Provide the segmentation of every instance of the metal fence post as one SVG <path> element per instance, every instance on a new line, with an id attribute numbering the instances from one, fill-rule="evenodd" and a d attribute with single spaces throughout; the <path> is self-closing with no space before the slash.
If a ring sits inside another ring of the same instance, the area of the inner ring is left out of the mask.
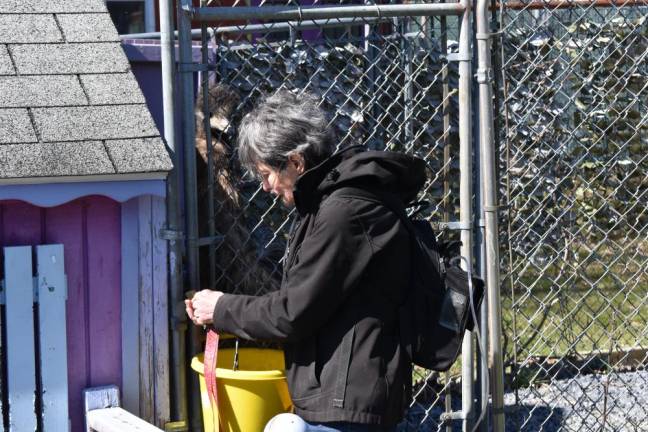
<path id="1" fill-rule="evenodd" d="M 405 36 L 409 33 L 411 21 L 409 17 L 402 17 L 398 19 L 399 25 L 399 30 L 403 36 L 401 40 L 401 60 L 404 77 L 403 100 L 404 98 L 403 125 L 404 130 L 403 137 L 404 148 L 408 148 L 413 145 L 414 131 L 412 105 L 413 105 L 412 48 L 413 43 Z"/>
<path id="2" fill-rule="evenodd" d="M 487 272 L 486 278 L 489 325 L 489 361 L 491 369 L 490 374 L 492 401 L 491 409 L 493 429 L 496 432 L 503 432 L 505 428 L 503 406 L 503 357 L 501 335 L 501 319 L 502 321 L 500 294 L 498 225 L 497 220 L 497 181 L 495 165 L 495 154 L 493 140 L 492 73 L 490 58 L 490 36 L 487 17 L 488 0 L 478 0 L 476 17 L 478 58 L 477 80 L 479 84 L 480 124 L 480 141 L 482 164 L 483 204 L 485 227 L 485 233 Z"/>
<path id="3" fill-rule="evenodd" d="M 169 256 L 170 277 L 169 289 L 171 332 L 171 402 L 172 409 L 171 418 L 185 423 L 187 418 L 186 389 L 186 365 L 185 348 L 186 318 L 182 307 L 183 293 L 182 266 L 182 251 L 180 199 L 180 163 L 179 150 L 176 140 L 175 119 L 174 112 L 176 100 L 174 90 L 175 79 L 174 68 L 175 64 L 172 11 L 173 7 L 170 0 L 159 0 L 162 80 L 164 131 L 164 136 L 172 158 L 174 167 L 167 180 L 167 207 L 168 227 L 170 235 Z"/>
<path id="4" fill-rule="evenodd" d="M 185 199 L 186 264 L 187 268 L 188 286 L 191 291 L 197 291 L 199 287 L 198 225 L 197 208 L 197 189 L 195 147 L 195 128 L 193 108 L 194 90 L 191 31 L 192 5 L 191 0 L 182 0 L 178 5 L 179 65 L 179 81 L 182 104 L 182 110 L 181 114 L 183 127 Z M 196 430 L 200 428 L 201 413 L 199 391 L 197 379 L 195 376 L 190 382 L 188 395 L 191 405 L 190 421 L 193 429 Z M 197 353 L 200 349 L 197 342 L 196 326 L 190 326 L 190 333 L 192 344 L 190 351 L 192 355 Z"/>
<path id="5" fill-rule="evenodd" d="M 460 150 L 460 219 L 462 227 L 461 234 L 461 255 L 467 258 L 465 265 L 472 269 L 472 233 L 473 220 L 472 209 L 472 115 L 471 98 L 472 76 L 471 37 L 472 29 L 471 16 L 472 6 L 470 0 L 462 0 L 461 4 L 465 7 L 461 20 L 459 43 L 459 128 Z M 462 431 L 469 432 L 473 421 L 473 363 L 474 359 L 473 336 L 472 332 L 466 332 L 462 347 Z"/>
<path id="6" fill-rule="evenodd" d="M 476 362 L 477 366 L 476 381 L 477 393 L 475 399 L 478 403 L 475 412 L 476 424 L 480 425 L 478 431 L 488 432 L 488 412 L 490 395 L 488 375 L 489 375 L 487 354 L 488 350 L 488 325 L 487 300 L 486 295 L 477 313 L 479 337 L 477 341 Z M 476 186 L 475 191 L 475 262 L 476 268 L 474 272 L 486 281 L 487 274 L 483 207 L 483 190 L 481 156 L 481 149 L 477 142 L 474 148 L 474 174 L 473 181 Z M 474 111 L 475 120 L 474 136 L 480 137 L 479 105 Z M 478 89 L 473 88 L 475 98 L 479 100 Z"/>
<path id="7" fill-rule="evenodd" d="M 205 139 L 207 161 L 207 202 L 209 218 L 208 223 L 208 235 L 213 238 L 216 234 L 215 221 L 215 210 L 214 199 L 215 195 L 214 186 L 215 176 L 214 157 L 212 149 L 213 147 L 211 129 L 211 115 L 209 105 L 209 88 L 210 84 L 208 63 L 209 65 L 208 42 L 209 42 L 207 25 L 203 22 L 201 25 L 201 61 L 204 68 L 199 74 L 200 90 L 199 94 L 202 99 L 203 129 L 205 132 Z M 216 249 L 213 243 L 209 247 L 208 265 L 209 271 L 208 287 L 213 290 L 216 285 Z M 206 5 L 206 0 L 200 0 L 201 7 Z"/>

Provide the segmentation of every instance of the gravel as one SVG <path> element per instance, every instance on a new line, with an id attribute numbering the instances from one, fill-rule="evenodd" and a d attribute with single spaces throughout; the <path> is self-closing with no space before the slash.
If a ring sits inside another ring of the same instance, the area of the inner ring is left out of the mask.
<path id="1" fill-rule="evenodd" d="M 505 393 L 506 419 L 506 431 L 540 432 L 569 431 L 612 431 L 625 432 L 648 431 L 648 370 L 607 375 L 584 375 L 569 379 L 558 380 L 532 388 L 519 389 L 518 394 L 519 401 L 516 407 L 514 393 Z M 435 406 L 426 414 L 426 406 L 416 404 L 408 413 L 406 420 L 399 427 L 399 432 L 412 431 L 428 432 L 445 430 L 438 421 L 440 415 L 443 411 L 440 406 Z M 459 397 L 454 397 L 453 402 L 453 410 L 460 410 Z M 461 431 L 460 422 L 455 422 L 453 431 Z"/>

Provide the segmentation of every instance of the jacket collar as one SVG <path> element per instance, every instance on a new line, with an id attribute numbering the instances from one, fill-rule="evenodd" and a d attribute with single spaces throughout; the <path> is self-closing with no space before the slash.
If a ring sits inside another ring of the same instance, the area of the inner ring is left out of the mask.
<path id="1" fill-rule="evenodd" d="M 334 182 L 339 174 L 335 169 L 342 161 L 351 157 L 365 150 L 364 146 L 358 145 L 348 147 L 334 154 L 319 164 L 303 173 L 294 184 L 293 195 L 296 209 L 301 216 L 309 212 L 318 206 L 322 196 L 319 186 L 325 181 Z"/>

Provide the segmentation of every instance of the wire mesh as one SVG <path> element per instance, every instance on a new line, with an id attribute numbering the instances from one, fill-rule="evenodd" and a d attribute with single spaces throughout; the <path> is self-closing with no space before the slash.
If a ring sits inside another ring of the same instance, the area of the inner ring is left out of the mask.
<path id="1" fill-rule="evenodd" d="M 502 268 L 507 270 L 502 290 L 506 380 L 508 389 L 505 400 L 511 410 L 506 421 L 511 430 L 623 430 L 631 431 L 648 430 L 646 351 L 648 344 L 648 106 L 648 7 L 636 2 L 510 2 L 501 3 L 497 18 L 502 42 L 494 54 L 500 63 L 498 96 L 503 103 L 499 111 L 500 196 L 507 211 L 502 212 Z"/>
<path id="2" fill-rule="evenodd" d="M 502 204 L 502 268 L 507 269 L 502 295 L 507 389 L 507 430 L 648 430 L 646 357 L 648 271 L 647 158 L 648 8 L 640 2 L 500 2 L 494 16 L 500 32 L 495 51 L 500 107 L 496 121 L 499 146 Z M 259 294 L 277 288 L 281 274 L 281 261 L 290 215 L 236 164 L 233 140 L 235 125 L 261 96 L 280 88 L 316 93 L 332 116 L 330 125 L 338 132 L 340 148 L 357 143 L 373 149 L 405 151 L 425 158 L 432 174 L 422 197 L 434 204 L 424 216 L 434 221 L 458 219 L 458 189 L 457 66 L 447 56 L 457 50 L 458 20 L 452 17 L 400 18 L 274 24 L 257 22 L 212 31 L 211 81 L 229 85 L 235 92 L 227 99 L 213 94 L 202 120 L 200 103 L 196 104 L 198 143 L 209 124 L 214 135 L 214 151 L 203 153 L 215 172 L 201 171 L 200 191 L 203 285 L 229 292 Z M 438 419 L 442 411 L 458 410 L 459 368 L 447 376 L 415 369 L 415 397 L 403 428 L 409 430 L 442 430 L 449 426 Z"/>
<path id="3" fill-rule="evenodd" d="M 379 18 L 373 19 L 309 21 L 277 24 L 253 22 L 233 26 L 228 22 L 228 31 L 211 29 L 210 98 L 205 110 L 199 97 L 196 104 L 197 145 L 203 158 L 199 158 L 199 195 L 200 233 L 205 246 L 201 248 L 201 285 L 233 293 L 261 294 L 277 288 L 281 277 L 281 262 L 290 221 L 290 211 L 262 190 L 258 182 L 238 165 L 234 145 L 235 127 L 259 98 L 280 88 L 319 95 L 323 108 L 331 113 L 330 126 L 337 132 L 339 148 L 360 144 L 372 149 L 414 154 L 426 159 L 431 175 L 421 197 L 432 204 L 422 215 L 432 221 L 457 220 L 459 211 L 458 75 L 456 63 L 448 62 L 448 55 L 457 51 L 458 22 L 456 17 L 415 17 Z M 414 399 L 401 430 L 444 431 L 446 424 L 438 419 L 445 409 L 459 409 L 460 398 L 451 397 L 459 391 L 460 366 L 447 375 L 420 369 L 413 371 Z M 206 152 L 206 127 L 211 127 L 214 152 Z M 213 174 L 206 169 L 209 162 L 214 165 Z M 211 126 L 205 122 L 204 115 L 210 116 Z M 214 196 L 214 206 L 208 198 L 211 192 Z"/>

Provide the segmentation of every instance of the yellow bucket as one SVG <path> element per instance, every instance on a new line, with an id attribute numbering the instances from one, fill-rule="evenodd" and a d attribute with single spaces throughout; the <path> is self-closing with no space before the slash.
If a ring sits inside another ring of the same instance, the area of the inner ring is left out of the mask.
<path id="1" fill-rule="evenodd" d="M 284 357 L 282 351 L 271 349 L 243 348 L 238 350 L 238 369 L 233 371 L 234 349 L 219 349 L 217 361 L 216 375 L 218 398 L 218 413 L 213 413 L 208 394 L 204 377 L 203 355 L 201 354 L 192 359 L 191 367 L 199 376 L 204 428 L 205 432 L 262 432 L 266 423 L 276 414 L 292 411 L 292 406 L 284 371 Z M 225 431 L 219 431 L 217 415 L 220 415 L 220 422 Z"/>

